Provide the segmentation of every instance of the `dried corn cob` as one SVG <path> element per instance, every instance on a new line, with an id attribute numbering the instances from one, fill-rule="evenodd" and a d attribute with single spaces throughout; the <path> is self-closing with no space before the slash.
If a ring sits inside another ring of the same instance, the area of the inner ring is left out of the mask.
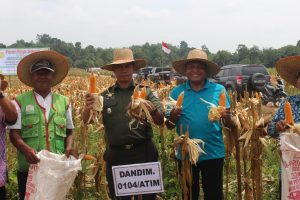
<path id="1" fill-rule="evenodd" d="M 136 87 L 135 88 L 133 92 L 132 98 L 133 100 L 138 99 L 139 95 L 139 87 L 138 86 Z"/>
<path id="2" fill-rule="evenodd" d="M 220 95 L 219 104 L 219 106 L 224 107 L 226 107 L 226 96 L 224 90 L 223 90 Z"/>
<path id="3" fill-rule="evenodd" d="M 177 109 L 178 108 L 181 107 L 184 99 L 184 91 L 182 91 L 178 97 L 176 104 Z"/>
<path id="4" fill-rule="evenodd" d="M 87 155 L 84 155 L 83 159 L 86 160 L 96 160 L 96 158 L 94 156 L 86 154 Z"/>
<path id="5" fill-rule="evenodd" d="M 147 95 L 146 88 L 147 87 L 143 87 L 139 95 L 139 98 L 144 99 L 146 98 L 146 93 Z"/>
<path id="6" fill-rule="evenodd" d="M 96 93 L 96 77 L 93 73 L 90 75 L 89 82 L 89 92 L 92 93 Z"/>
<path id="7" fill-rule="evenodd" d="M 292 109 L 290 104 L 287 100 L 284 105 L 284 110 L 286 123 L 292 125 L 294 125 L 294 122 L 292 110 Z"/>

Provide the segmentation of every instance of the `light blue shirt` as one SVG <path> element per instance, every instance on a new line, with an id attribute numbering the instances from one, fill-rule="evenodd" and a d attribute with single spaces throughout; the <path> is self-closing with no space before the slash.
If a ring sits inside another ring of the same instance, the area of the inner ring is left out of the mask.
<path id="1" fill-rule="evenodd" d="M 220 123 L 218 121 L 212 122 L 208 120 L 208 113 L 211 106 L 199 99 L 201 98 L 205 100 L 218 106 L 221 92 L 224 90 L 227 98 L 226 103 L 226 107 L 230 106 L 228 94 L 223 86 L 206 80 L 204 87 L 198 92 L 194 91 L 190 86 L 190 82 L 189 81 L 174 88 L 171 92 L 170 97 L 176 100 L 182 91 L 184 91 L 184 98 L 182 107 L 183 109 L 179 120 L 176 125 L 176 132 L 179 134 L 184 134 L 187 128 L 189 132 L 189 136 L 191 139 L 195 138 L 203 140 L 205 143 L 204 148 L 205 154 L 200 155 L 198 162 L 205 160 L 223 158 L 225 155 L 225 151 L 223 137 Z M 170 115 L 170 109 L 167 109 L 166 115 L 168 119 Z M 180 158 L 180 149 L 177 156 Z M 180 133 L 181 125 L 183 131 Z"/>

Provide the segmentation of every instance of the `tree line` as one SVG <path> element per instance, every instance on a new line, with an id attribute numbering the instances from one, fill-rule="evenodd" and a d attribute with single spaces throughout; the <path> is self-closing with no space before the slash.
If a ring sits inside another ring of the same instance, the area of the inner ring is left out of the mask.
<path id="1" fill-rule="evenodd" d="M 90 45 L 84 48 L 81 46 L 81 42 L 77 42 L 74 44 L 63 41 L 57 38 L 53 38 L 47 34 L 38 35 L 35 42 L 33 41 L 27 42 L 23 40 L 18 40 L 14 43 L 8 46 L 0 42 L 0 48 L 27 48 L 50 47 L 51 50 L 54 50 L 66 56 L 71 64 L 71 66 L 85 69 L 93 67 L 98 67 L 110 63 L 112 60 L 112 48 L 103 48 Z M 239 44 L 235 52 L 232 53 L 225 50 L 220 50 L 215 53 L 210 52 L 206 45 L 202 45 L 201 49 L 207 52 L 209 58 L 221 66 L 231 64 L 262 64 L 268 67 L 273 67 L 276 61 L 282 57 L 300 55 L 300 40 L 294 45 L 287 45 L 277 49 L 271 48 L 266 48 L 260 49 L 257 45 L 249 48 L 243 44 Z M 194 47 L 189 47 L 187 42 L 181 41 L 179 45 L 168 44 L 171 51 L 170 55 L 162 52 L 161 43 L 154 44 L 150 44 L 147 42 L 143 45 L 134 45 L 130 47 L 133 50 L 135 58 L 143 58 L 147 60 L 149 66 L 157 67 L 162 66 L 171 65 L 172 61 L 186 58 L 188 52 Z"/>

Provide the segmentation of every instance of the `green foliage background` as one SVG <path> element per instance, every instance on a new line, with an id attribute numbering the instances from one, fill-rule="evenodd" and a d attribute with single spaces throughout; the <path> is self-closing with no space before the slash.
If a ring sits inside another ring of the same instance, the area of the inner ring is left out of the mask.
<path id="1" fill-rule="evenodd" d="M 94 47 L 93 45 L 89 45 L 83 49 L 81 42 L 75 42 L 75 44 L 63 41 L 57 38 L 53 38 L 47 34 L 42 34 L 36 36 L 36 41 L 27 42 L 21 39 L 10 45 L 6 45 L 0 42 L 0 48 L 19 48 L 42 47 L 50 47 L 50 49 L 59 52 L 67 57 L 73 67 L 83 68 L 84 69 L 94 67 L 98 67 L 111 62 L 113 48 L 108 48 Z M 300 55 L 300 40 L 294 45 L 287 45 L 277 49 L 271 48 L 265 48 L 261 49 L 257 46 L 250 47 L 250 48 L 243 44 L 238 44 L 236 51 L 232 53 L 225 50 L 220 50 L 215 53 L 210 52 L 208 47 L 204 44 L 201 47 L 202 50 L 206 51 L 210 59 L 217 63 L 221 66 L 229 64 L 234 64 L 238 63 L 243 64 L 263 64 L 268 67 L 272 67 L 276 61 L 280 58 L 288 56 Z M 142 45 L 133 45 L 129 48 L 133 50 L 135 58 L 143 58 L 147 60 L 149 66 L 158 67 L 164 65 L 171 65 L 171 62 L 178 59 L 182 59 L 186 57 L 189 50 L 195 47 L 189 47 L 186 41 L 181 41 L 179 45 L 168 44 L 172 52 L 168 55 L 162 52 L 160 43 L 154 44 L 150 44 L 147 42 Z"/>

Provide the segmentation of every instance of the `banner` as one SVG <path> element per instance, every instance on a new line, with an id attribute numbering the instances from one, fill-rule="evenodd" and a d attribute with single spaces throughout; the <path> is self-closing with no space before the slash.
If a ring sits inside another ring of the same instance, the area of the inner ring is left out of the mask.
<path id="1" fill-rule="evenodd" d="M 51 48 L 22 48 L 18 49 L 6 48 L 4 49 L 0 49 L 0 73 L 4 75 L 16 75 L 17 73 L 17 66 L 21 59 L 30 54 L 35 52 L 44 50 L 48 50 Z"/>

